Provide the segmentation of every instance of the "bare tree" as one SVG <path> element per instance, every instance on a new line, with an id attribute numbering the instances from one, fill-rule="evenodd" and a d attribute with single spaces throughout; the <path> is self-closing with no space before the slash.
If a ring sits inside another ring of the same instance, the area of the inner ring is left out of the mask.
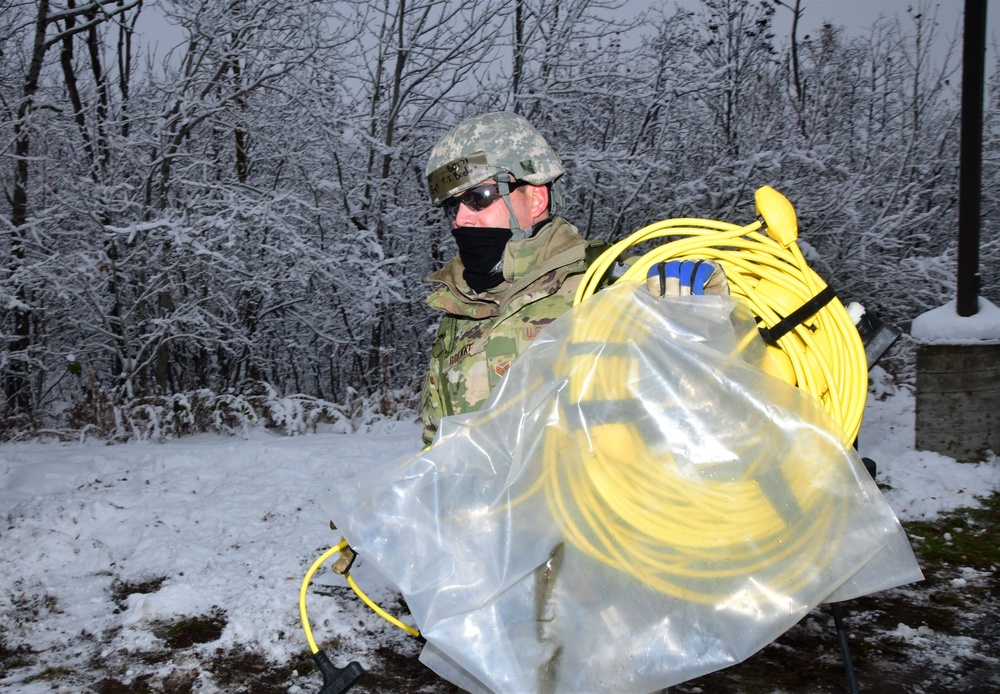
<path id="1" fill-rule="evenodd" d="M 495 34 L 510 9 L 506 4 L 488 6 L 473 0 L 383 0 L 375 5 L 364 2 L 353 5 L 349 23 L 358 36 L 355 53 L 349 57 L 356 77 L 347 82 L 353 93 L 340 125 L 362 145 L 345 155 L 336 146 L 329 151 L 341 189 L 342 216 L 349 221 L 361 263 L 357 271 L 370 278 L 375 294 L 364 303 L 372 312 L 352 328 L 367 338 L 349 349 L 363 351 L 356 357 L 364 366 L 359 381 L 386 394 L 394 364 L 410 370 L 423 359 L 423 311 L 413 307 L 421 301 L 408 287 L 428 273 L 428 259 L 419 253 L 434 223 L 427 219 L 422 163 L 433 139 L 445 129 L 439 120 L 444 112 L 460 110 L 476 87 L 477 78 L 496 55 Z"/>
<path id="2" fill-rule="evenodd" d="M 89 2 L 78 7 L 70 0 L 64 8 L 46 0 L 40 0 L 34 5 L 35 13 L 30 25 L 32 38 L 29 61 L 24 75 L 13 128 L 13 146 L 14 172 L 9 193 L 11 237 L 8 273 L 16 279 L 26 256 L 26 228 L 29 222 L 30 201 L 29 197 L 32 123 L 41 75 L 49 48 L 71 40 L 77 33 L 94 31 L 97 26 L 135 7 L 139 0 L 124 3 L 113 0 Z M 8 353 L 8 362 L 4 387 L 7 410 L 16 413 L 27 413 L 32 407 L 29 376 L 35 370 L 30 354 L 32 339 L 32 299 L 28 294 L 25 286 L 15 279 L 14 285 L 15 305 L 11 310 L 13 327 Z M 59 21 L 64 23 L 63 29 L 58 28 Z"/>
<path id="3" fill-rule="evenodd" d="M 615 240 L 652 221 L 674 216 L 703 216 L 739 222 L 753 218 L 753 189 L 771 184 L 794 200 L 810 261 L 846 296 L 860 298 L 896 322 L 948 295 L 956 182 L 957 102 L 952 58 L 934 59 L 928 49 L 942 33 L 931 7 L 921 2 L 903 22 L 878 21 L 858 36 L 832 23 L 778 51 L 771 35 L 772 12 L 786 9 L 801 17 L 808 3 L 705 0 L 694 11 L 653 9 L 641 16 L 621 0 L 508 0 L 488 5 L 472 0 L 261 0 L 162 0 L 165 16 L 184 36 L 162 64 L 138 65 L 140 0 L 0 2 L 0 179 L 6 203 L 0 236 L 0 361 L 6 434 L 59 400 L 81 421 L 124 421 L 160 407 L 177 413 L 207 391 L 223 403 L 247 393 L 305 393 L 342 402 L 359 421 L 372 411 L 393 412 L 414 399 L 435 318 L 423 303 L 425 277 L 455 253 L 448 225 L 428 203 L 423 167 L 431 145 L 464 115 L 510 108 L 531 118 L 564 158 L 566 214 L 588 237 Z M 997 246 L 986 214 L 983 258 Z M 984 172 L 998 144 L 987 126 Z"/>
<path id="4" fill-rule="evenodd" d="M 772 43 L 771 27 L 774 8 L 766 3 L 748 3 L 743 0 L 702 0 L 704 41 L 699 51 L 706 67 L 714 75 L 715 88 L 705 94 L 705 103 L 713 112 L 723 138 L 725 156 L 739 157 L 744 153 L 747 129 L 743 125 L 759 118 L 761 100 L 754 97 L 774 70 L 776 52 Z"/>

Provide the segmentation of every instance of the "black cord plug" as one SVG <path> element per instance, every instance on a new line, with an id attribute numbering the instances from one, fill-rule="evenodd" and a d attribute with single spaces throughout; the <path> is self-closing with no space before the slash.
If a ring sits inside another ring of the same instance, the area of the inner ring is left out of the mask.
<path id="1" fill-rule="evenodd" d="M 364 668 L 355 660 L 343 668 L 337 668 L 321 649 L 313 655 L 313 659 L 323 676 L 323 684 L 320 694 L 342 694 L 350 689 L 365 673 Z"/>
<path id="2" fill-rule="evenodd" d="M 856 325 L 865 349 L 867 365 L 870 369 L 892 345 L 901 334 L 900 330 L 894 326 L 885 323 L 869 311 L 865 310 Z"/>

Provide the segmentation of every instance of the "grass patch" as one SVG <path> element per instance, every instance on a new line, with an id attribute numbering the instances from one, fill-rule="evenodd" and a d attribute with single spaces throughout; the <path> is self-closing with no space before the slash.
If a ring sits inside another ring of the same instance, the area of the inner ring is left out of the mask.
<path id="1" fill-rule="evenodd" d="M 45 669 L 36 675 L 27 679 L 28 682 L 39 681 L 57 681 L 68 677 L 72 675 L 72 671 L 68 668 L 60 666 L 53 666 Z"/>
<path id="2" fill-rule="evenodd" d="M 116 612 L 122 612 L 126 607 L 128 597 L 133 594 L 151 594 L 159 591 L 163 583 L 167 580 L 165 576 L 161 576 L 137 581 L 124 581 L 116 577 L 113 579 L 110 590 L 112 600 L 116 606 Z"/>
<path id="3" fill-rule="evenodd" d="M 287 665 L 278 667 L 258 654 L 242 649 L 227 652 L 217 652 L 215 657 L 205 665 L 211 671 L 215 684 L 225 691 L 247 691 L 256 694 L 285 694 L 289 689 L 289 684 L 298 677 L 305 677 L 305 681 L 318 690 L 323 678 L 306 651 Z"/>
<path id="4" fill-rule="evenodd" d="M 977 508 L 961 508 L 946 513 L 934 521 L 912 521 L 903 524 L 911 540 L 911 544 L 922 565 L 932 566 L 942 564 L 967 567 L 983 572 L 994 573 L 1000 563 L 1000 493 L 995 492 L 989 496 L 981 498 L 981 505 Z"/>
<path id="5" fill-rule="evenodd" d="M 15 610 L 15 614 L 18 621 L 37 621 L 48 614 L 61 614 L 62 612 L 56 597 L 47 593 L 41 594 L 26 592 L 20 592 L 11 596 L 11 603 Z"/>
<path id="6" fill-rule="evenodd" d="M 27 647 L 22 645 L 15 647 L 9 647 L 0 633 L 0 676 L 5 675 L 9 672 L 17 669 L 27 667 L 34 663 L 33 652 Z"/>
<path id="7" fill-rule="evenodd" d="M 214 608 L 210 615 L 199 615 L 185 618 L 169 623 L 155 623 L 152 628 L 154 635 L 163 640 L 168 647 L 173 650 L 187 648 L 196 644 L 207 643 L 218 640 L 227 623 L 226 615 L 220 608 Z"/>

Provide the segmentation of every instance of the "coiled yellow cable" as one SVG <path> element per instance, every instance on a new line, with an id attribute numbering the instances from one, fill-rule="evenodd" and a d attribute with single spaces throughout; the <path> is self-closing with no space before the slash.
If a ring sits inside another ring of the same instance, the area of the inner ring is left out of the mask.
<path id="1" fill-rule="evenodd" d="M 575 299 L 576 304 L 591 296 L 613 263 L 632 248 L 659 238 L 673 239 L 651 250 L 632 263 L 619 281 L 643 281 L 650 267 L 667 260 L 713 259 L 723 267 L 733 295 L 744 298 L 764 328 L 770 328 L 825 289 L 827 285 L 807 264 L 796 242 L 797 232 L 793 217 L 789 224 L 786 211 L 770 212 L 773 205 L 783 203 L 791 207 L 785 198 L 770 187 L 758 190 L 758 210 L 766 221 L 771 213 L 784 228 L 773 229 L 760 220 L 743 227 L 724 222 L 691 218 L 669 219 L 647 226 L 611 247 L 591 265 L 581 281 Z M 777 340 L 777 350 L 771 350 L 772 373 L 816 396 L 831 416 L 843 429 L 843 443 L 852 445 L 859 431 L 867 393 L 867 365 L 864 348 L 855 325 L 841 302 L 835 297 L 811 317 Z M 774 238 L 762 232 L 774 232 Z"/>
<path id="2" fill-rule="evenodd" d="M 569 541 L 590 557 L 628 573 L 658 591 L 692 602 L 713 603 L 730 598 L 748 576 L 787 596 L 815 578 L 837 550 L 826 543 L 841 536 L 848 520 L 844 504 L 819 490 L 852 484 L 852 472 L 847 466 L 827 465 L 827 458 L 802 455 L 782 459 L 780 451 L 768 451 L 767 461 L 743 461 L 747 466 L 732 479 L 690 478 L 661 451 L 652 455 L 631 422 L 625 421 L 596 425 L 580 431 L 547 428 L 541 477 L 514 504 L 543 488 L 547 504 Z M 714 259 L 724 268 L 732 293 L 744 299 L 763 327 L 772 327 L 822 291 L 827 285 L 808 267 L 795 241 L 797 231 L 790 203 L 771 188 L 758 190 L 758 210 L 765 219 L 743 226 L 703 219 L 671 219 L 648 226 L 613 246 L 588 269 L 576 296 L 576 304 L 593 294 L 614 261 L 641 244 L 667 237 L 671 239 L 635 260 L 618 282 L 645 281 L 649 268 L 667 260 Z M 842 445 L 851 446 L 859 430 L 867 389 L 867 362 L 859 334 L 841 302 L 835 298 L 779 339 L 769 355 L 770 373 L 815 395 L 842 430 Z M 604 343 L 599 365 L 580 362 L 598 358 L 585 350 L 572 357 L 569 404 L 629 401 L 636 363 L 611 346 L 628 344 L 633 329 L 627 319 L 584 320 L 574 327 L 573 343 Z M 765 221 L 775 222 L 764 236 Z M 750 441 L 747 450 L 760 451 Z"/>
<path id="3" fill-rule="evenodd" d="M 765 483 L 751 471 L 732 480 L 691 480 L 661 455 L 655 458 L 641 451 L 634 458 L 611 457 L 602 446 L 590 456 L 577 454 L 589 444 L 555 428 L 547 434 L 544 473 L 545 501 L 569 542 L 591 558 L 625 572 L 659 592 L 690 602 L 712 604 L 738 593 L 748 578 L 782 595 L 794 595 L 823 569 L 837 553 L 827 538 L 840 537 L 849 517 L 833 497 L 817 494 L 815 481 L 822 479 L 825 484 L 850 482 L 847 469 L 821 469 L 804 458 L 780 470 L 802 516 L 791 521 L 762 489 Z M 608 426 L 628 430 L 626 424 Z"/>

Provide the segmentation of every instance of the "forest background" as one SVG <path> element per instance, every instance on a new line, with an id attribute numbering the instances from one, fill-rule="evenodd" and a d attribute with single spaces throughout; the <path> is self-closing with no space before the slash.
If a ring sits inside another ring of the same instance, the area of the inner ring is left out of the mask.
<path id="1" fill-rule="evenodd" d="M 801 244 L 812 267 L 839 292 L 904 330 L 913 318 L 954 298 L 956 267 L 961 57 L 960 21 L 922 0 L 901 18 L 881 19 L 857 35 L 829 22 L 808 36 L 793 19 L 811 11 L 798 0 L 700 0 L 687 9 L 663 6 L 636 13 L 620 0 L 100 0 L 0 0 L 0 416 L 0 440 L 52 434 L 67 438 L 154 439 L 207 429 L 239 432 L 262 422 L 295 433 L 322 419 L 353 430 L 380 416 L 412 416 L 438 317 L 424 305 L 425 277 L 455 254 L 448 226 L 429 202 L 422 168 L 432 144 L 463 116 L 502 108 L 526 115 L 565 160 L 566 215 L 588 238 L 614 240 L 662 218 L 693 216 L 745 224 L 754 220 L 754 189 L 769 184 L 788 196 L 798 210 Z M 988 64 L 984 131 L 981 248 L 982 296 L 999 303 L 1000 72 Z M 180 37 L 174 46 L 143 44 L 135 28 L 152 11 Z M 902 383 L 914 380 L 913 345 L 905 335 L 883 366 Z"/>

